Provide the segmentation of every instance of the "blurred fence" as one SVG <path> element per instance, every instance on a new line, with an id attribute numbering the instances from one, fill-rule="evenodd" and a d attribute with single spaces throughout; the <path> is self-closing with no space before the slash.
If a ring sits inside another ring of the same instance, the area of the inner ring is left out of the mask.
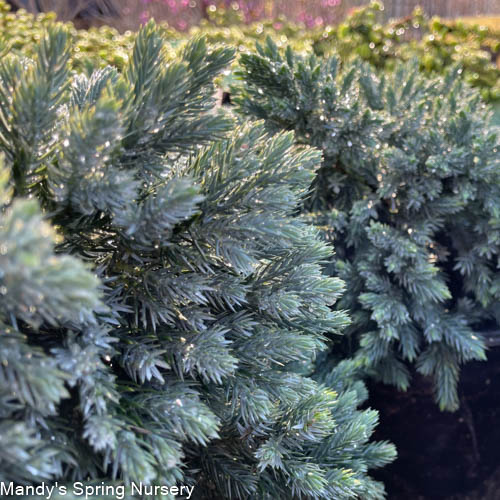
<path id="1" fill-rule="evenodd" d="M 14 7 L 27 9 L 32 12 L 55 10 L 62 20 L 76 20 L 80 25 L 99 24 L 104 23 L 113 25 L 121 30 L 134 29 L 152 17 L 159 21 L 166 21 L 171 25 L 182 30 L 198 22 L 212 11 L 222 7 L 236 11 L 248 22 L 264 18 L 273 18 L 280 16 L 303 23 L 310 27 L 325 24 L 335 24 L 344 18 L 353 8 L 369 3 L 369 0 L 8 0 Z M 500 0 L 386 0 L 384 14 L 385 19 L 408 16 L 416 6 L 420 5 L 428 15 L 448 17 L 488 15 L 500 15 Z"/>
<path id="2" fill-rule="evenodd" d="M 415 7 L 421 6 L 428 15 L 435 15 L 445 17 L 472 16 L 500 14 L 500 0 L 385 0 L 385 19 L 409 16 Z M 301 14 L 308 14 L 312 17 L 340 18 L 357 6 L 370 3 L 370 0 L 255 0 L 247 2 L 238 2 L 242 4 L 254 4 L 252 9 L 274 15 L 281 14 L 294 18 Z M 234 3 L 234 0 L 227 0 L 227 4 Z"/>
<path id="3" fill-rule="evenodd" d="M 453 17 L 489 15 L 500 14 L 500 0 L 394 0 L 385 2 L 385 14 L 387 18 L 403 17 L 411 13 L 416 6 L 421 6 L 428 15 L 435 15 L 445 17 Z"/>

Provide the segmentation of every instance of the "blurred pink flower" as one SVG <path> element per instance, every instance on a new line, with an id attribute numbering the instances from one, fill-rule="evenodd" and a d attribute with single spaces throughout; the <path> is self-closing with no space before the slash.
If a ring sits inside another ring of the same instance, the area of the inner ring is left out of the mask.
<path id="1" fill-rule="evenodd" d="M 178 6 L 176 0 L 167 0 L 165 3 L 169 6 L 170 10 L 175 14 L 178 10 Z"/>
<path id="2" fill-rule="evenodd" d="M 191 9 L 198 5 L 205 9 L 212 5 L 221 8 L 231 10 L 239 10 L 243 16 L 245 22 L 252 22 L 261 20 L 267 17 L 287 12 L 290 19 L 302 23 L 308 28 L 312 28 L 334 22 L 340 13 L 335 8 L 343 4 L 342 0 L 319 0 L 311 1 L 287 0 L 291 5 L 283 11 L 281 7 L 282 3 L 271 0 L 140 0 L 140 4 L 147 5 L 157 4 L 153 10 L 145 8 L 140 15 L 140 20 L 143 24 L 153 15 L 159 20 L 165 19 L 182 30 L 186 29 L 197 20 L 197 15 L 191 20 Z M 275 29 L 280 30 L 284 25 L 277 20 L 273 25 Z M 161 5 L 165 6 L 162 11 Z"/>

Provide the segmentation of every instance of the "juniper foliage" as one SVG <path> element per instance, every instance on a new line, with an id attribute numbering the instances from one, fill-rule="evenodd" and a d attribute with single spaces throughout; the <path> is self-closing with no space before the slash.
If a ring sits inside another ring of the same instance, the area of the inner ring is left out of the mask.
<path id="1" fill-rule="evenodd" d="M 262 123 L 239 127 L 213 107 L 213 79 L 233 58 L 231 49 L 208 50 L 201 38 L 188 44 L 178 59 L 166 62 L 160 31 L 150 22 L 138 35 L 130 63 L 122 75 L 107 67 L 88 77 L 67 72 L 68 37 L 62 29 L 51 29 L 31 61 L 10 54 L 0 62 L 0 148 L 5 156 L 0 233 L 1 350 L 0 359 L 0 480 L 21 483 L 86 480 L 165 485 L 194 484 L 196 498 L 339 498 L 383 499 L 383 486 L 367 476 L 367 469 L 385 464 L 395 458 L 393 445 L 368 441 L 378 418 L 373 410 L 357 410 L 367 393 L 354 376 L 355 365 L 341 362 L 321 384 L 307 375 L 317 354 L 328 346 L 324 332 L 340 332 L 348 323 L 347 313 L 330 309 L 345 288 L 341 279 L 323 274 L 322 265 L 332 253 L 313 227 L 293 216 L 321 161 L 318 150 L 295 148 L 292 133 L 281 133 L 269 140 Z"/>
<path id="2" fill-rule="evenodd" d="M 283 54 L 269 39 L 267 45 L 241 57 L 240 84 L 234 91 L 239 113 L 264 120 L 269 131 L 294 130 L 298 144 L 315 146 L 323 150 L 323 163 L 313 183 L 313 192 L 304 205 L 303 214 L 322 228 L 324 236 L 335 244 L 336 256 L 330 266 L 330 272 L 343 278 L 349 286 L 338 306 L 351 310 L 353 320 L 349 333 L 355 347 L 355 358 L 381 380 L 406 390 L 410 382 L 410 365 L 435 379 L 436 399 L 442 409 L 457 409 L 457 385 L 460 364 L 473 359 L 485 359 L 484 332 L 497 328 L 500 318 L 498 305 L 500 277 L 498 270 L 500 197 L 499 171 L 500 157 L 498 133 L 489 124 L 489 114 L 477 94 L 464 85 L 457 67 L 444 78 L 429 79 L 419 74 L 416 64 L 401 66 L 392 73 L 378 75 L 365 65 L 356 62 L 340 69 L 338 58 L 321 59 L 298 56 L 290 48 Z"/>

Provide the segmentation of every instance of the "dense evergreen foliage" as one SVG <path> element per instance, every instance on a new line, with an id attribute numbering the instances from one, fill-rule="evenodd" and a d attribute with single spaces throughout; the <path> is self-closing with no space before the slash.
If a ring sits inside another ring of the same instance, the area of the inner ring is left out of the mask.
<path id="1" fill-rule="evenodd" d="M 322 264 L 330 258 L 331 248 L 318 237 L 317 230 L 294 215 L 321 161 L 318 150 L 295 147 L 292 133 L 281 133 L 269 140 L 263 124 L 237 127 L 213 107 L 214 78 L 232 59 L 231 49 L 208 50 L 202 39 L 190 42 L 178 58 L 166 63 L 162 36 L 152 23 L 139 32 L 131 59 L 121 75 L 109 67 L 87 76 L 69 73 L 69 39 L 65 31 L 53 28 L 38 46 L 33 61 L 10 54 L 0 62 L 0 149 L 5 155 L 1 194 L 0 257 L 0 395 L 0 480 L 21 483 L 85 480 L 194 485 L 196 498 L 325 498 L 383 499 L 383 486 L 367 476 L 368 469 L 391 461 L 395 454 L 392 444 L 368 442 L 378 413 L 357 409 L 367 393 L 356 377 L 356 364 L 346 361 L 337 364 L 319 384 L 309 377 L 316 355 L 329 345 L 325 332 L 338 333 L 350 322 L 345 312 L 331 309 L 345 288 L 342 280 L 323 274 Z"/>
<path id="2" fill-rule="evenodd" d="M 312 194 L 304 205 L 305 215 L 323 228 L 326 238 L 334 242 L 336 257 L 331 266 L 349 285 L 339 306 L 352 312 L 351 338 L 357 339 L 356 358 L 378 377 L 405 390 L 411 378 L 407 363 L 414 363 L 418 371 L 435 379 L 437 400 L 442 408 L 455 409 L 459 404 L 456 390 L 460 362 L 486 358 L 481 332 L 496 327 L 500 323 L 498 257 L 500 249 L 500 155 L 498 134 L 488 125 L 489 115 L 478 95 L 463 84 L 458 68 L 443 79 L 427 80 L 415 66 L 401 66 L 395 72 L 378 77 L 369 67 L 358 64 L 346 66 L 339 72 L 339 60 L 297 56 L 290 48 L 283 54 L 269 39 L 266 47 L 259 47 L 259 53 L 241 56 L 242 88 L 235 89 L 239 112 L 265 121 L 268 131 L 295 130 L 297 143 L 320 147 L 324 155 L 323 165 L 314 181 Z"/>

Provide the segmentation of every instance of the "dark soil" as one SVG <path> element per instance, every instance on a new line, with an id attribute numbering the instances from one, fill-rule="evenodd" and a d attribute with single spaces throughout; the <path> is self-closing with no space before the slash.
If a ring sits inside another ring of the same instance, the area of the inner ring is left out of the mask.
<path id="1" fill-rule="evenodd" d="M 453 413 L 441 412 L 434 402 L 432 384 L 430 380 L 414 373 L 412 386 L 406 393 L 398 392 L 391 387 L 379 384 L 371 384 L 369 406 L 380 411 L 380 422 L 374 438 L 392 441 L 398 448 L 398 459 L 391 465 L 373 472 L 373 476 L 385 483 L 388 500 L 500 500 L 500 347 L 489 351 L 488 362 L 475 362 L 462 366 L 460 388 L 461 408 Z"/>

